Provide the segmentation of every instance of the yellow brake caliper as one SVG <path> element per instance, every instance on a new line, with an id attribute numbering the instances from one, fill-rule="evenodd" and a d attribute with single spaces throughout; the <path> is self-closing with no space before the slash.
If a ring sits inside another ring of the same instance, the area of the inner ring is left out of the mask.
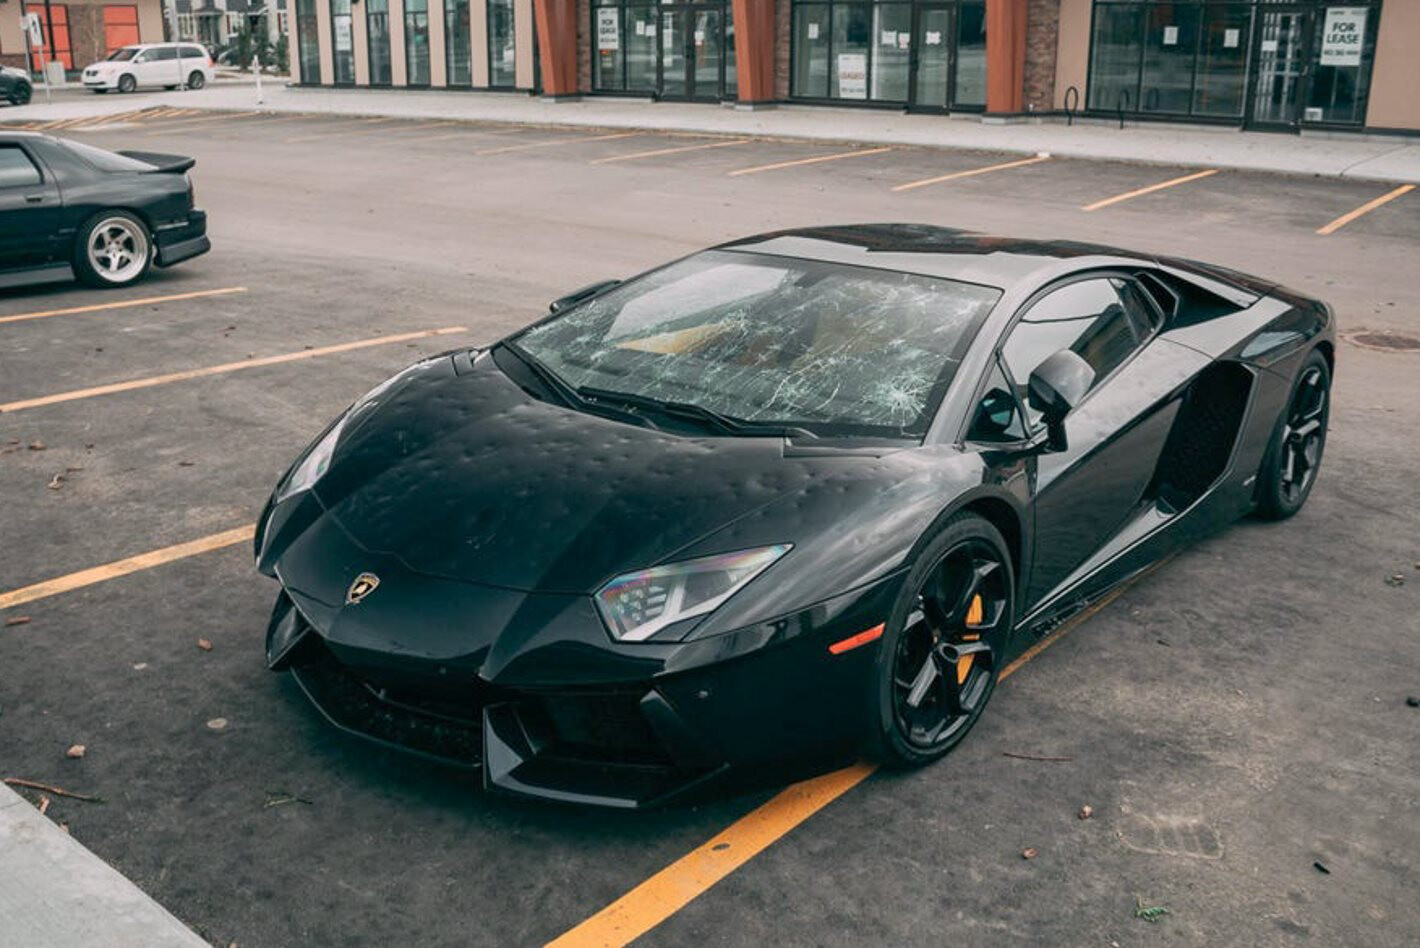
<path id="1" fill-rule="evenodd" d="M 965 624 L 968 629 L 980 625 L 984 617 L 984 605 L 981 595 L 977 593 L 970 602 L 965 620 Z M 968 676 L 974 660 L 974 655 L 969 654 L 958 659 L 957 668 L 958 684 L 964 684 Z M 980 639 L 980 633 L 963 634 L 963 641 L 976 641 Z"/>

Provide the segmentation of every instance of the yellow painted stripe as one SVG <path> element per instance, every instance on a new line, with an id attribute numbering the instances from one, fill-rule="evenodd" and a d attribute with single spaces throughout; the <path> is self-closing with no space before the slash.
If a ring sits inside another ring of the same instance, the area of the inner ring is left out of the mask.
<path id="1" fill-rule="evenodd" d="M 246 292 L 246 287 L 227 287 L 216 289 L 190 292 L 186 293 L 111 302 L 73 307 L 0 316 L 0 324 L 39 319 L 65 315 L 97 312 L 134 307 Z"/>
<path id="2" fill-rule="evenodd" d="M 634 160 L 708 149 L 713 149 L 740 145 L 748 143 L 752 140 L 745 138 L 658 149 L 614 156 L 594 160 L 590 164 L 603 164 Z"/>
<path id="3" fill-rule="evenodd" d="M 960 171 L 939 176 L 915 181 L 895 186 L 891 190 L 895 192 L 905 191 L 959 179 L 1026 166 L 1050 160 L 1050 155 L 1036 155 L 1038 156 L 968 170 Z"/>
<path id="4" fill-rule="evenodd" d="M 82 389 L 7 403 L 0 404 L 0 413 L 7 413 L 59 403 L 135 390 L 258 367 L 281 364 L 365 348 L 466 331 L 466 327 L 455 326 L 429 330 L 378 337 L 284 354 L 253 359 Z"/>
<path id="5" fill-rule="evenodd" d="M 1394 200 L 1415 189 L 1416 185 L 1412 184 L 1407 184 L 1396 188 L 1388 193 L 1377 198 L 1336 219 L 1315 232 L 1321 235 L 1328 235 L 1338 230 L 1362 216 Z"/>
<path id="6" fill-rule="evenodd" d="M 254 535 L 255 523 L 194 540 L 141 554 L 6 592 L 0 593 L 0 610 L 6 609 L 109 580 L 181 559 L 251 541 Z"/>
<path id="7" fill-rule="evenodd" d="M 1187 175 L 1111 197 L 1082 207 L 1083 211 L 1093 211 L 1099 209 L 1162 190 L 1205 178 L 1217 174 L 1219 169 L 1209 169 L 1203 171 Z"/>
<path id="8" fill-rule="evenodd" d="M 286 143 L 295 143 L 311 141 L 348 133 L 360 131 L 371 125 L 389 123 L 399 120 L 392 117 L 376 117 L 359 119 L 332 130 L 313 134 L 293 137 L 286 139 Z"/>
<path id="9" fill-rule="evenodd" d="M 480 136 L 503 137 L 520 132 L 523 129 L 500 130 L 484 125 L 478 125 L 465 122 L 460 122 L 464 127 L 458 130 L 431 135 L 421 135 L 400 139 L 399 143 L 449 140 L 471 136 Z"/>
<path id="10" fill-rule="evenodd" d="M 105 116 L 101 116 L 93 119 L 81 127 L 87 129 L 101 127 L 105 125 L 118 123 L 134 119 L 144 114 L 147 109 L 134 109 L 120 112 Z"/>
<path id="11" fill-rule="evenodd" d="M 738 176 L 771 171 L 786 168 L 880 154 L 894 150 L 893 146 L 886 146 L 877 148 L 856 150 L 845 152 L 787 161 L 741 169 L 728 172 L 729 176 Z"/>
<path id="12" fill-rule="evenodd" d="M 237 120 L 265 114 L 259 111 L 253 110 L 244 112 L 227 112 L 201 115 L 196 117 L 180 119 L 169 122 L 164 122 L 155 127 L 145 129 L 144 134 L 160 134 L 175 128 L 180 128 L 184 129 L 196 126 L 218 122 Z"/>
<path id="13" fill-rule="evenodd" d="M 602 948 L 625 945 L 654 928 L 820 810 L 862 782 L 877 769 L 875 764 L 862 762 L 851 767 L 792 785 L 696 849 L 657 873 L 591 917 L 549 943 L 547 948 Z M 1099 612 L 1135 583 L 1168 561 L 1163 559 L 1064 623 L 1053 633 L 1039 641 L 1002 670 L 998 681 L 1003 681 L 1077 627 Z"/>
<path id="14" fill-rule="evenodd" d="M 619 133 L 593 136 L 570 136 L 555 140 L 507 146 L 491 149 L 486 149 L 473 152 L 475 156 L 493 155 L 554 146 L 621 139 L 638 136 L 644 134 L 640 132 L 623 132 Z"/>

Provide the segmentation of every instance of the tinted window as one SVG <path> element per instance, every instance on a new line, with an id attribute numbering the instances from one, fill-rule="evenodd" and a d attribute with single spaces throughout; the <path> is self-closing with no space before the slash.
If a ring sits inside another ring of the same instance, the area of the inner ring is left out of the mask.
<path id="1" fill-rule="evenodd" d="M 72 140 L 63 140 L 62 144 L 71 152 L 77 155 L 87 163 L 102 171 L 150 171 L 157 166 Z"/>
<path id="2" fill-rule="evenodd" d="M 203 50 L 197 47 L 191 46 L 186 46 L 181 48 L 181 54 L 183 58 L 194 58 L 207 59 L 207 53 Z"/>
<path id="3" fill-rule="evenodd" d="M 137 47 L 123 47 L 115 51 L 106 58 L 110 61 L 127 61 L 132 60 L 139 51 Z"/>
<path id="4" fill-rule="evenodd" d="M 516 342 L 573 386 L 590 386 L 671 401 L 689 402 L 740 419 L 832 429 L 833 433 L 921 436 L 979 323 L 1001 295 L 997 289 L 897 272 L 777 256 L 711 251 L 691 257 L 616 288 L 524 333 Z"/>
<path id="5" fill-rule="evenodd" d="M 993 363 L 986 387 L 979 400 L 967 436 L 967 440 L 982 442 L 1011 442 L 1023 440 L 1026 435 L 1017 399 L 1008 380 L 998 364 Z"/>
<path id="6" fill-rule="evenodd" d="M 177 52 L 176 47 L 166 46 L 168 47 L 157 47 L 147 50 L 146 57 L 147 61 L 169 61 L 177 59 Z"/>
<path id="7" fill-rule="evenodd" d="M 24 151 L 15 146 L 0 146 L 0 188 L 7 188 L 36 185 L 42 181 L 40 172 Z"/>
<path id="8" fill-rule="evenodd" d="M 1037 302 L 1011 332 L 1002 353 L 1022 401 L 1026 403 L 1026 386 L 1031 372 L 1053 353 L 1068 348 L 1083 358 L 1096 372 L 1096 386 L 1124 362 L 1140 344 L 1146 331 L 1135 322 L 1144 318 L 1136 308 L 1142 304 L 1136 296 L 1128 300 L 1120 293 L 1138 292 L 1124 281 L 1113 279 L 1093 279 L 1070 284 L 1051 293 Z M 1038 413 L 1027 407 L 1032 429 L 1040 426 Z"/>

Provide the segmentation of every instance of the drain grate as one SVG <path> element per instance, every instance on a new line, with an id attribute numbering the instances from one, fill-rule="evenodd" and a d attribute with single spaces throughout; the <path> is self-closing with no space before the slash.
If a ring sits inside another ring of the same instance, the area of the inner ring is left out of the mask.
<path id="1" fill-rule="evenodd" d="M 1406 351 L 1420 351 L 1420 338 L 1389 332 L 1362 332 L 1347 335 L 1348 340 L 1356 345 L 1367 348 Z"/>

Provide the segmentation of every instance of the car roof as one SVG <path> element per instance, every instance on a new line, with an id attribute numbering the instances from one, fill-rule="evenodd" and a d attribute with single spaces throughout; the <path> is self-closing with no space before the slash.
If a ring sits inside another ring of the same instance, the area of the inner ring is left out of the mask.
<path id="1" fill-rule="evenodd" d="M 1021 285 L 1070 269 L 1152 262 L 1154 257 L 1108 246 L 1072 241 L 1031 239 L 996 236 L 936 225 L 901 223 L 872 223 L 784 230 L 745 238 L 722 245 L 719 249 L 755 252 L 894 270 L 1004 288 Z"/>

